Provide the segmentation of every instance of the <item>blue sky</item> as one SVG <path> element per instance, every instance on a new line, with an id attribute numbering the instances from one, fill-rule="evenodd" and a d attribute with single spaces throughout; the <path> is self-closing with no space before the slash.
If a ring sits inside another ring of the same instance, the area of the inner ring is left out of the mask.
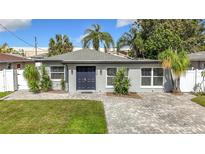
<path id="1" fill-rule="evenodd" d="M 85 29 L 90 27 L 93 24 L 100 24 L 102 28 L 102 31 L 109 32 L 113 37 L 116 42 L 120 36 L 125 32 L 128 31 L 133 20 L 129 20 L 123 19 L 125 20 L 107 19 L 98 19 L 100 20 L 92 19 L 84 19 L 80 20 L 80 19 L 76 20 L 72 19 L 66 19 L 62 20 L 58 19 L 54 20 L 48 19 L 50 20 L 39 19 L 35 19 L 33 20 L 0 20 L 0 23 L 5 26 L 17 35 L 26 41 L 32 44 L 34 44 L 34 36 L 36 36 L 38 41 L 38 46 L 41 47 L 47 47 L 50 38 L 55 36 L 55 34 L 65 34 L 69 36 L 71 41 L 72 41 L 74 46 L 81 46 L 80 38 L 84 35 L 84 33 Z M 6 42 L 12 47 L 26 47 L 29 45 L 27 45 L 21 41 L 14 37 L 3 29 L 0 29 L 0 44 Z"/>

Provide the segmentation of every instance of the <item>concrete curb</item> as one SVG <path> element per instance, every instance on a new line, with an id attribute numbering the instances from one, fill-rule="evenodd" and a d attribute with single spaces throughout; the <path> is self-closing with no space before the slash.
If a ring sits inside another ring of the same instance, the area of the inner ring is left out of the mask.
<path id="1" fill-rule="evenodd" d="M 13 92 L 11 93 L 10 94 L 5 96 L 1 98 L 0 97 L 0 101 L 2 101 L 8 98 Z"/>

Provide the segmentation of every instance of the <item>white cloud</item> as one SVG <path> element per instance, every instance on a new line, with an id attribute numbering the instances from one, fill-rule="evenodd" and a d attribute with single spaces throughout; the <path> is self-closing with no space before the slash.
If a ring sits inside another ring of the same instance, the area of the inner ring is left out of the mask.
<path id="1" fill-rule="evenodd" d="M 30 19 L 0 19 L 0 24 L 1 24 L 7 28 L 12 31 L 14 31 L 18 29 L 21 29 L 27 27 L 31 25 L 31 21 L 33 20 Z M 0 26 L 0 32 L 6 31 L 5 29 Z"/>
<path id="2" fill-rule="evenodd" d="M 123 27 L 131 24 L 135 22 L 137 20 L 135 19 L 119 19 L 118 18 L 117 23 L 116 27 L 120 28 L 118 27 Z"/>

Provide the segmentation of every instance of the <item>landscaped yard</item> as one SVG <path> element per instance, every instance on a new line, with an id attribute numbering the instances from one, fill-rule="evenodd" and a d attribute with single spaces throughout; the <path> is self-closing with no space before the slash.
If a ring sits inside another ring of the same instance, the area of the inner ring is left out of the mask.
<path id="1" fill-rule="evenodd" d="M 27 134 L 27 133 L 31 134 L 42 133 L 47 134 L 53 133 L 51 134 L 83 133 L 87 133 L 91 134 L 98 133 L 107 133 L 107 129 L 105 117 L 104 112 L 104 108 L 102 102 L 98 101 L 86 100 L 14 100 L 10 101 L 0 101 L 0 134 L 8 133 L 23 134 Z"/>
<path id="2" fill-rule="evenodd" d="M 12 92 L 0 92 L 0 98 L 2 98 L 10 94 Z"/>
<path id="3" fill-rule="evenodd" d="M 198 96 L 194 98 L 191 100 L 203 106 L 205 106 L 205 96 Z"/>

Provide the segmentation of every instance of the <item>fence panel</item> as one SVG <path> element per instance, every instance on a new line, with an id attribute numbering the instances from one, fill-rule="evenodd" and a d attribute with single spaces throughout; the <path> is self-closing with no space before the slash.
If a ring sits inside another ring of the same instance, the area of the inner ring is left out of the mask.
<path id="1" fill-rule="evenodd" d="M 201 91 L 205 91 L 205 83 L 203 77 L 201 76 L 201 72 L 204 70 L 187 70 L 185 74 L 186 75 L 181 76 L 180 79 L 180 88 L 182 92 L 188 92 Z"/>
<path id="2" fill-rule="evenodd" d="M 14 71 L 13 69 L 9 70 L 3 69 L 5 70 L 0 71 L 0 91 L 2 92 L 9 91 L 13 91 L 15 90 L 14 83 Z"/>
<path id="3" fill-rule="evenodd" d="M 180 77 L 180 88 L 182 92 L 189 92 L 194 91 L 195 83 L 196 82 L 195 79 L 195 70 L 188 70 L 184 75 Z"/>
<path id="4" fill-rule="evenodd" d="M 3 71 L 0 71 L 0 92 L 4 92 L 4 88 L 5 90 L 4 85 L 4 76 Z"/>
<path id="5" fill-rule="evenodd" d="M 18 90 L 25 90 L 29 89 L 27 84 L 27 80 L 24 78 L 23 73 L 24 70 L 17 70 L 17 78 Z"/>

